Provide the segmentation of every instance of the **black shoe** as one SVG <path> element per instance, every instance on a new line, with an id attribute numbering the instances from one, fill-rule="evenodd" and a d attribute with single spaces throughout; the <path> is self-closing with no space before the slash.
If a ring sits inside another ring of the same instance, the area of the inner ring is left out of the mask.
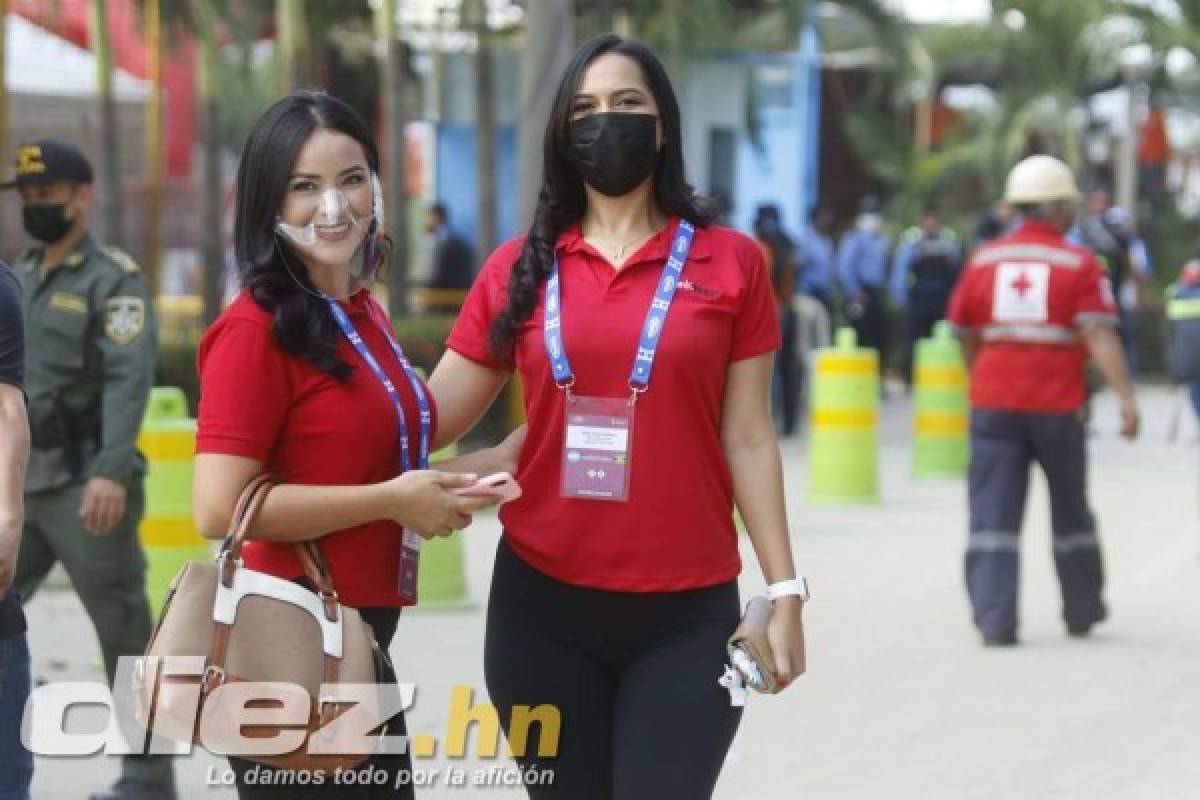
<path id="1" fill-rule="evenodd" d="M 1101 612 L 1100 616 L 1096 619 L 1088 623 L 1080 625 L 1078 624 L 1068 624 L 1067 631 L 1069 636 L 1075 638 L 1085 638 L 1089 636 L 1094 626 L 1105 621 L 1108 615 L 1106 610 Z"/>
<path id="2" fill-rule="evenodd" d="M 173 784 L 162 784 L 126 778 L 121 778 L 110 788 L 94 792 L 89 795 L 89 800 L 177 800 L 177 795 Z"/>
<path id="3" fill-rule="evenodd" d="M 1001 634 L 995 635 L 984 635 L 982 644 L 986 647 L 1010 647 L 1018 644 L 1018 639 L 1015 630 Z"/>

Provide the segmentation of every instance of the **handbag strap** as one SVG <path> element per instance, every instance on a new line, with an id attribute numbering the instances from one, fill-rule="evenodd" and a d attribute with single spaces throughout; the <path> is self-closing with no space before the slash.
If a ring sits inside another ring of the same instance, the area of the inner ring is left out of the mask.
<path id="1" fill-rule="evenodd" d="M 230 529 L 222 545 L 218 560 L 222 584 L 228 587 L 232 586 L 234 569 L 241 563 L 242 549 L 250 528 L 257 517 L 269 493 L 279 482 L 270 474 L 261 474 L 253 479 L 242 492 L 235 506 L 235 510 L 230 523 Z"/>
<path id="2" fill-rule="evenodd" d="M 227 588 L 232 586 L 234 573 L 241 564 L 241 552 L 250 530 L 271 491 L 278 485 L 279 481 L 269 474 L 261 474 L 252 480 L 239 497 L 231 523 L 231 529 L 223 543 L 218 561 L 220 565 L 220 580 Z M 339 601 L 327 563 L 314 541 L 293 542 L 294 549 L 307 576 L 317 588 L 327 619 L 331 622 L 338 622 L 341 617 Z M 224 683 L 227 677 L 224 667 L 233 626 L 215 621 L 213 637 L 202 682 L 202 699 Z M 337 658 L 323 652 L 323 682 L 330 685 L 338 683 L 339 665 Z M 336 711 L 336 706 L 317 698 L 323 725 Z"/>
<path id="3" fill-rule="evenodd" d="M 339 615 L 339 604 L 338 595 L 334 587 L 331 573 L 315 541 L 294 542 L 294 549 L 307 575 L 317 588 L 319 595 L 324 603 L 326 617 L 332 622 L 336 622 Z"/>
<path id="4" fill-rule="evenodd" d="M 243 491 L 235 507 L 235 512 L 231 520 L 231 528 L 221 548 L 222 564 L 222 581 L 225 586 L 231 586 L 233 571 L 240 564 L 242 550 L 249 533 L 269 494 L 280 483 L 276 477 L 264 473 L 254 478 Z M 332 597 L 336 605 L 337 595 L 328 566 L 315 540 L 292 542 L 298 558 L 307 576 L 313 582 L 322 598 Z M 327 612 L 331 621 L 336 620 L 336 613 Z"/>

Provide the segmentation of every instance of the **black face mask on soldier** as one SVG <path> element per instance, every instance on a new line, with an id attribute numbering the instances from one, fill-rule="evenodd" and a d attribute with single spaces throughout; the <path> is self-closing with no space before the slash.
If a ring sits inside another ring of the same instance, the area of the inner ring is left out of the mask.
<path id="1" fill-rule="evenodd" d="M 586 183 L 606 196 L 618 197 L 628 194 L 640 185 L 655 169 L 658 160 L 657 141 L 657 117 L 649 114 L 605 112 L 592 114 L 572 123 L 570 127 L 568 157 L 569 161 Z"/>
<path id="2" fill-rule="evenodd" d="M 26 231 L 33 238 L 46 244 L 53 244 L 66 237 L 75 221 L 65 216 L 65 203 L 44 205 L 27 205 L 23 207 L 23 224 Z"/>

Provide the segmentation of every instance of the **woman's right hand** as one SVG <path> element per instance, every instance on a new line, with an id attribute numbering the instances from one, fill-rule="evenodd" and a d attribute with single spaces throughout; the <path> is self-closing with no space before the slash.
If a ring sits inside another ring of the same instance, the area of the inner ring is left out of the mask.
<path id="1" fill-rule="evenodd" d="M 496 504 L 494 499 L 458 497 L 452 490 L 468 487 L 475 483 L 478 476 L 471 474 L 442 472 L 437 470 L 411 470 L 385 483 L 387 509 L 386 516 L 407 530 L 411 530 L 426 539 L 449 535 L 470 524 L 472 513 Z"/>

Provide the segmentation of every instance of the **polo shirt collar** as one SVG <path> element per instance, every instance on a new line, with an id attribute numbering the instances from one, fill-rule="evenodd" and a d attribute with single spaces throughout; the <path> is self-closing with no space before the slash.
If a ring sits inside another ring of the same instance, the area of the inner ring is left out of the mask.
<path id="1" fill-rule="evenodd" d="M 645 262 L 665 262 L 678 227 L 679 217 L 671 216 L 664 228 L 652 237 L 623 265 L 621 269 Z M 559 238 L 556 245 L 556 251 L 561 255 L 584 253 L 603 258 L 595 248 L 585 240 L 582 233 L 581 224 L 577 222 L 568 228 Z M 697 227 L 689 255 L 689 260 L 705 260 L 711 258 L 711 248 L 707 229 Z"/>

